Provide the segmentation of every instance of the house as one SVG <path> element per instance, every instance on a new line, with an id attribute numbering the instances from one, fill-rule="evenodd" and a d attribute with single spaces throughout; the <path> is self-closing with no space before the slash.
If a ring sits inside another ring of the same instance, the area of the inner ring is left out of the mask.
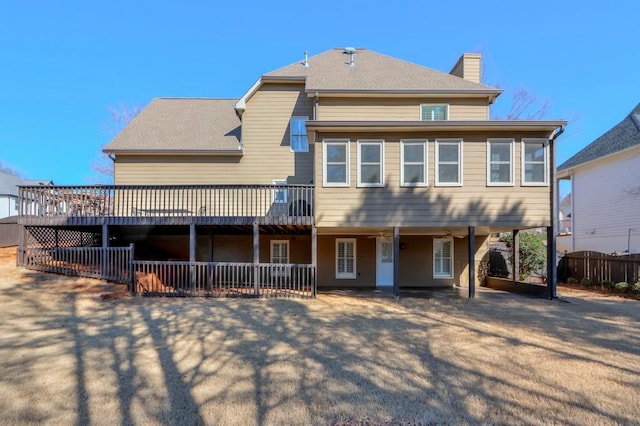
<path id="1" fill-rule="evenodd" d="M 588 250 L 606 253 L 640 253 L 640 104 L 638 104 L 624 119 L 559 166 L 557 173 L 557 178 L 570 180 L 571 190 L 571 234 L 558 239 L 558 248 L 566 250 L 570 252 Z"/>
<path id="2" fill-rule="evenodd" d="M 37 216 L 37 203 L 21 217 L 24 226 L 93 233 L 103 246 L 135 244 L 135 260 L 202 267 L 209 285 L 236 285 L 241 281 L 254 282 L 256 293 L 283 282 L 308 283 L 327 288 L 393 286 L 396 295 L 399 288 L 442 286 L 468 286 L 471 292 L 482 278 L 479 266 L 487 252 L 490 233 L 553 226 L 554 141 L 566 122 L 490 120 L 489 108 L 502 91 L 481 83 L 481 54 L 464 54 L 448 74 L 367 49 L 332 49 L 264 74 L 238 99 L 156 98 L 104 149 L 114 159 L 115 187 L 64 189 L 52 194 L 24 187 L 24 196 L 31 200 L 76 198 L 80 213 Z M 186 271 L 192 286 L 198 286 L 198 273 Z"/>
<path id="3" fill-rule="evenodd" d="M 18 215 L 19 210 L 18 191 L 18 187 L 21 185 L 52 185 L 53 181 L 44 181 L 23 179 L 13 174 L 0 170 L 0 219 Z"/>

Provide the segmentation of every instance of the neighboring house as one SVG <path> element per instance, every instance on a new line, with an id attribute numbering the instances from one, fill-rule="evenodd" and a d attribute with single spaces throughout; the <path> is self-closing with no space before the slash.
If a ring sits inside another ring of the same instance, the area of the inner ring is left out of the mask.
<path id="1" fill-rule="evenodd" d="M 0 219 L 12 216 L 17 216 L 19 212 L 18 190 L 18 186 L 23 185 L 53 185 L 52 181 L 27 180 L 6 172 L 0 170 Z"/>
<path id="2" fill-rule="evenodd" d="M 82 208 L 83 213 L 59 218 L 24 216 L 22 223 L 31 227 L 79 227 L 102 236 L 103 244 L 136 244 L 136 257 L 161 261 L 182 260 L 271 267 L 269 276 L 281 276 L 277 265 L 310 266 L 319 287 L 417 287 L 471 285 L 488 248 L 488 235 L 499 232 L 552 226 L 553 157 L 549 154 L 565 121 L 516 121 L 490 120 L 489 108 L 502 90 L 481 84 L 481 55 L 465 53 L 448 74 L 368 50 L 336 48 L 265 74 L 238 99 L 154 99 L 104 150 L 114 158 L 116 187 L 99 187 L 91 200 L 108 200 L 96 210 Z"/>
<path id="3" fill-rule="evenodd" d="M 571 234 L 572 198 L 572 194 L 570 193 L 564 197 L 560 200 L 559 207 L 559 218 L 560 222 L 558 228 L 559 235 L 566 235 Z"/>
<path id="4" fill-rule="evenodd" d="M 571 216 L 571 235 L 558 238 L 558 248 L 571 252 L 576 251 L 591 250 L 606 253 L 640 253 L 640 103 L 619 123 L 558 167 L 557 178 L 570 180 L 572 201 Z"/>

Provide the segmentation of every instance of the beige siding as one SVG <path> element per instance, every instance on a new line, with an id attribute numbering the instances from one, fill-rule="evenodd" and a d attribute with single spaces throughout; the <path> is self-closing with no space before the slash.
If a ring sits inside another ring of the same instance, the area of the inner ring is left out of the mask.
<path id="1" fill-rule="evenodd" d="M 243 118 L 242 138 L 245 154 L 241 157 L 173 156 L 156 156 L 118 155 L 115 167 L 115 183 L 120 184 L 271 184 L 273 180 L 287 179 L 292 184 L 309 184 L 313 176 L 313 152 L 305 153 L 293 153 L 290 149 L 289 120 L 295 115 L 312 117 L 312 102 L 305 96 L 302 85 L 276 85 L 266 84 L 249 100 Z"/>
<path id="2" fill-rule="evenodd" d="M 487 100 L 463 99 L 410 99 L 367 98 L 363 99 L 353 98 L 320 98 L 318 110 L 318 120 L 331 121 L 356 120 L 379 120 L 416 121 L 420 120 L 420 105 L 434 103 L 449 103 L 449 120 L 488 120 L 489 108 Z"/>
<path id="3" fill-rule="evenodd" d="M 316 222 L 319 227 L 375 226 L 442 227 L 464 226 L 517 227 L 526 226 L 530 227 L 545 226 L 549 224 L 549 209 L 550 187 L 524 187 L 520 185 L 520 140 L 522 136 L 531 137 L 531 134 L 516 137 L 515 158 L 515 185 L 511 187 L 489 187 L 486 183 L 486 137 L 506 137 L 501 135 L 458 134 L 463 140 L 463 187 L 435 187 L 435 140 L 442 137 L 453 138 L 452 134 L 406 135 L 407 138 L 428 137 L 428 187 L 400 187 L 400 136 L 391 134 L 384 135 L 352 134 L 350 138 L 350 187 L 323 187 L 322 143 L 317 143 L 316 182 Z M 357 188 L 357 139 L 373 138 L 385 138 L 384 188 Z M 336 134 L 318 135 L 318 142 L 325 137 L 337 138 Z"/>
<path id="4" fill-rule="evenodd" d="M 434 287 L 460 285 L 468 286 L 468 238 L 454 238 L 454 273 L 452 279 L 437 279 L 433 277 L 433 236 L 406 236 L 400 235 L 400 242 L 405 248 L 400 250 L 399 258 L 400 268 L 400 286 L 407 288 Z M 357 275 L 356 279 L 335 279 L 335 238 L 353 238 L 347 235 L 340 236 L 319 236 L 318 241 L 318 287 L 376 287 L 376 239 L 372 237 L 360 236 L 356 237 L 356 267 Z M 484 277 L 480 267 L 488 248 L 488 236 L 476 236 L 476 251 L 475 258 L 476 278 L 476 285 L 480 285 Z"/>

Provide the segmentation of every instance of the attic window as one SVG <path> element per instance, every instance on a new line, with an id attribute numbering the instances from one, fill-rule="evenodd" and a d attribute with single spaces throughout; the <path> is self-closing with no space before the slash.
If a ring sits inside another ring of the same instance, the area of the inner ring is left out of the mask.
<path id="1" fill-rule="evenodd" d="M 291 151 L 296 152 L 308 152 L 309 149 L 307 135 L 305 121 L 309 118 L 307 117 L 295 116 L 291 118 L 290 125 L 290 143 Z"/>
<path id="2" fill-rule="evenodd" d="M 431 121 L 448 120 L 448 104 L 421 104 L 421 121 Z"/>

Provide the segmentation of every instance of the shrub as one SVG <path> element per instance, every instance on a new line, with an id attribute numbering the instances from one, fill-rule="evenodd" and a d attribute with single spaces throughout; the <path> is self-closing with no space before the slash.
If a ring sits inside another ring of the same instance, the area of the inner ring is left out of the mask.
<path id="1" fill-rule="evenodd" d="M 615 284 L 615 289 L 618 291 L 625 291 L 629 288 L 629 284 L 626 282 L 619 282 Z"/>
<path id="2" fill-rule="evenodd" d="M 633 291 L 637 293 L 640 293 L 640 281 L 638 282 L 636 282 L 632 287 Z"/>
<path id="3" fill-rule="evenodd" d="M 572 277 L 570 277 L 567 279 L 567 283 L 570 284 L 578 284 L 579 282 L 578 280 Z"/>
<path id="4" fill-rule="evenodd" d="M 608 280 L 604 280 L 603 282 L 602 280 L 601 286 L 602 290 L 609 290 L 615 287 L 613 282 Z"/>
<path id="5" fill-rule="evenodd" d="M 584 277 L 581 282 L 581 284 L 589 287 L 592 286 L 593 282 L 592 281 L 589 277 Z"/>
<path id="6" fill-rule="evenodd" d="M 519 232 L 519 255 L 520 259 L 519 270 L 519 279 L 524 280 L 528 278 L 531 273 L 544 267 L 546 263 L 546 249 L 542 237 L 538 234 L 526 232 Z M 509 249 L 513 247 L 513 233 L 503 233 L 500 237 Z M 510 251 L 509 258 L 510 262 L 513 263 L 512 254 Z"/>

